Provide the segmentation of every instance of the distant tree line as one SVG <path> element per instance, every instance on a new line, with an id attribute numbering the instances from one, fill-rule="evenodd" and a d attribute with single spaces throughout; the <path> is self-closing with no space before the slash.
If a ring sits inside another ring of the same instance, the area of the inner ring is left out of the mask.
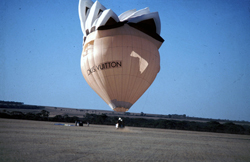
<path id="1" fill-rule="evenodd" d="M 8 101 L 4 101 L 0 100 L 0 105 L 3 105 L 1 104 L 5 105 L 9 104 L 10 105 L 21 105 L 25 104 L 22 102 Z"/>
<path id="2" fill-rule="evenodd" d="M 35 114 L 30 112 L 29 113 L 25 113 L 18 111 L 13 111 L 9 112 L 5 110 L 4 109 L 1 113 L 0 111 L 0 118 L 18 119 L 37 120 L 48 121 L 49 119 L 49 112 L 45 110 L 43 110 L 40 112 Z"/>
<path id="3" fill-rule="evenodd" d="M 24 104 L 23 102 L 7 101 L 0 101 L 0 108 L 6 108 L 11 109 L 9 108 L 14 109 L 42 109 L 46 108 L 44 106 L 28 105 Z"/>
<path id="4" fill-rule="evenodd" d="M 250 125 L 239 125 L 232 122 L 227 122 L 222 124 L 217 121 L 202 122 L 186 121 L 171 120 L 163 119 L 157 119 L 133 118 L 126 117 L 122 119 L 125 121 L 125 126 L 139 127 L 156 128 L 166 129 L 185 130 L 194 131 L 213 132 L 222 133 L 241 134 L 245 134 L 250 135 Z M 105 114 L 98 115 L 96 114 L 91 114 L 87 113 L 81 118 L 75 116 L 71 117 L 67 115 L 57 115 L 53 117 L 49 117 L 49 112 L 45 110 L 35 114 L 31 113 L 23 113 L 18 111 L 14 111 L 10 112 L 3 110 L 0 114 L 0 118 L 19 119 L 34 120 L 47 121 L 62 122 L 66 122 L 73 123 L 78 120 L 82 120 L 83 123 L 97 124 L 110 125 L 115 125 L 117 122 L 119 117 L 108 116 Z"/>
<path id="5" fill-rule="evenodd" d="M 167 129 L 184 130 L 195 131 L 212 132 L 223 133 L 242 134 L 250 134 L 250 126 L 248 125 L 239 125 L 235 124 L 232 122 L 227 122 L 223 124 L 220 123 L 216 121 L 202 122 L 186 121 L 170 120 L 160 119 L 156 120 L 152 119 L 134 118 L 124 118 L 124 120 L 126 124 L 126 126 L 133 126 L 140 127 L 157 128 Z"/>

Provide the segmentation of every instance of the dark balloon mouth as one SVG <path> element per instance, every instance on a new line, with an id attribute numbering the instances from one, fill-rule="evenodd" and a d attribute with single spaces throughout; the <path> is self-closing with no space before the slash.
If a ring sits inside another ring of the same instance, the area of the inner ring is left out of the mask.
<path id="1" fill-rule="evenodd" d="M 117 107 L 113 109 L 114 111 L 119 112 L 125 112 L 129 110 L 129 108 L 119 107 Z"/>

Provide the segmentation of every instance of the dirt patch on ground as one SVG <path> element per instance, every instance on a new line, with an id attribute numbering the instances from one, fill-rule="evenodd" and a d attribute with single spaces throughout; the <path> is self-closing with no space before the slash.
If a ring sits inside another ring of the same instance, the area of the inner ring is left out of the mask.
<path id="1" fill-rule="evenodd" d="M 0 118 L 0 161 L 228 161 L 250 161 L 250 136 L 244 135 L 237 135 L 214 133 L 197 132 L 159 129 L 154 129 L 131 127 L 116 130 L 114 126 L 93 125 L 80 127 L 56 125 L 52 122 L 44 122 L 23 120 L 3 119 Z"/>

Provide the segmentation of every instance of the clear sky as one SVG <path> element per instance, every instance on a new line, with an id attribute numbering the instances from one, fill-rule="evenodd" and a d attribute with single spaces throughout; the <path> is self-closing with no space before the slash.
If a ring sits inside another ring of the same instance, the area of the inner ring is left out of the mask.
<path id="1" fill-rule="evenodd" d="M 165 40 L 160 49 L 161 69 L 152 85 L 131 108 L 129 112 L 164 114 L 185 114 L 189 116 L 219 119 L 242 120 L 250 121 L 250 0 L 244 0 L 139 0 L 99 0 L 106 8 L 110 8 L 118 15 L 128 10 L 149 7 L 151 12 L 158 11 L 161 19 L 161 35 Z M 78 0 L 1 0 L 0 5 L 0 100 L 23 102 L 27 104 L 61 107 L 108 110 L 112 109 L 92 90 L 83 78 L 80 68 L 80 59 L 82 48 L 82 35 L 78 13 Z"/>

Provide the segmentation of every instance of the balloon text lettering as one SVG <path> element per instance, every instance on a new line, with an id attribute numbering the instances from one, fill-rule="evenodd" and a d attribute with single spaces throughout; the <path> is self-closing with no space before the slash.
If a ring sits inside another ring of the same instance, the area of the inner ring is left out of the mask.
<path id="1" fill-rule="evenodd" d="M 91 68 L 87 70 L 88 75 L 89 75 L 99 70 L 103 70 L 107 69 L 114 68 L 122 67 L 122 61 L 111 61 L 113 62 L 108 62 L 102 63 L 98 65 L 95 65 Z"/>

